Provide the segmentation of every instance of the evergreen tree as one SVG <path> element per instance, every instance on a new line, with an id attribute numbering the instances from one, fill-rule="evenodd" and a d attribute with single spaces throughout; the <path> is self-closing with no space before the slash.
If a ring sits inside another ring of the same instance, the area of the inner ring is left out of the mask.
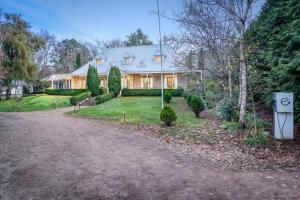
<path id="1" fill-rule="evenodd" d="M 81 67 L 82 66 L 81 59 L 81 54 L 79 53 L 77 53 L 76 58 L 75 70 Z"/>
<path id="2" fill-rule="evenodd" d="M 108 78 L 108 86 L 109 92 L 114 94 L 115 97 L 118 96 L 121 90 L 121 73 L 118 67 L 114 66 L 116 67 L 111 67 Z"/>
<path id="3" fill-rule="evenodd" d="M 1 51 L 4 59 L 2 61 L 3 66 L 5 73 L 4 83 L 7 87 L 7 99 L 10 95 L 10 89 L 12 80 L 24 80 L 28 82 L 33 81 L 37 74 L 37 69 L 36 65 L 33 61 L 34 53 L 44 45 L 43 40 L 32 32 L 30 29 L 30 25 L 17 14 L 4 14 L 5 20 L 1 23 L 1 27 L 2 33 L 4 37 L 2 43 L 2 47 Z"/>
<path id="4" fill-rule="evenodd" d="M 93 97 L 99 95 L 99 89 L 100 81 L 98 76 L 97 69 L 93 66 L 89 65 L 89 67 L 87 75 L 87 87 L 88 89 L 91 93 Z"/>
<path id="5" fill-rule="evenodd" d="M 252 50 L 249 61 L 251 66 L 250 71 L 250 81 L 253 83 L 252 90 L 256 98 L 260 98 L 265 101 L 267 105 L 271 106 L 273 102 L 271 93 L 280 91 L 285 92 L 294 92 L 295 104 L 295 111 L 296 119 L 300 120 L 300 19 L 300 0 L 268 0 L 264 6 L 260 15 L 257 19 L 251 26 L 247 33 L 247 35 L 249 46 Z"/>
<path id="6" fill-rule="evenodd" d="M 132 46 L 147 45 L 151 45 L 154 43 L 148 39 L 148 35 L 144 34 L 142 30 L 140 28 L 136 30 L 137 31 L 131 34 L 132 35 L 127 36 L 128 40 L 126 41 L 126 45 L 128 46 Z"/>

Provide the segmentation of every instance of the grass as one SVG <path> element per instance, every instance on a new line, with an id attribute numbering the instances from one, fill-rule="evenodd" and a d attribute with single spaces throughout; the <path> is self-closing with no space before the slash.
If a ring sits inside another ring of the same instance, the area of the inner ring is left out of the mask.
<path id="1" fill-rule="evenodd" d="M 93 107 L 85 108 L 78 111 L 77 110 L 75 114 L 70 112 L 69 114 L 82 117 L 88 117 L 104 119 L 112 120 L 122 122 L 124 122 L 125 117 L 125 122 L 135 124 L 145 124 L 149 125 L 154 124 L 161 124 L 160 117 L 161 105 L 161 101 L 160 97 L 119 97 Z M 171 107 L 175 110 L 177 117 L 176 126 L 180 126 L 192 128 L 196 128 L 202 126 L 202 120 L 196 118 L 193 112 L 188 108 L 185 100 L 181 97 L 173 97 L 169 104 L 164 104 Z"/>
<path id="2" fill-rule="evenodd" d="M 70 106 L 69 100 L 70 96 L 60 96 L 42 95 L 39 95 L 35 96 L 23 97 L 22 100 L 18 101 L 13 98 L 8 100 L 4 100 L 0 101 L 0 112 L 17 112 L 34 111 L 47 110 L 56 108 L 60 108 Z"/>

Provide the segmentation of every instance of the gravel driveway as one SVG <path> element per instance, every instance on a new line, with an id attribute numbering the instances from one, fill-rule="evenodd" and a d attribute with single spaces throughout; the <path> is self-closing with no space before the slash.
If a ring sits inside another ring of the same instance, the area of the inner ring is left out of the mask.
<path id="1" fill-rule="evenodd" d="M 64 199 L 76 200 L 128 199 L 132 200 L 137 199 L 219 199 L 300 199 L 300 172 L 272 171 L 243 171 L 226 169 L 208 162 L 199 160 L 195 161 L 175 148 L 169 148 L 168 144 L 145 136 L 127 128 L 123 128 L 96 120 L 81 119 L 68 117 L 62 114 L 68 109 L 61 110 L 25 113 L 0 113 L 0 199 L 10 200 L 19 199 L 29 200 Z"/>

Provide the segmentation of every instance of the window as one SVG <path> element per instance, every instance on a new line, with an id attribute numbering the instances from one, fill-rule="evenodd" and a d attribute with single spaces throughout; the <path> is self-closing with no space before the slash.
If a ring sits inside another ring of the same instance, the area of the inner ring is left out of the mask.
<path id="1" fill-rule="evenodd" d="M 105 59 L 99 58 L 97 58 L 96 61 L 96 65 L 100 65 L 104 63 L 105 61 Z"/>
<path id="2" fill-rule="evenodd" d="M 133 61 L 134 58 L 132 57 L 124 57 L 123 60 L 123 64 L 126 65 L 131 65 Z"/>
<path id="3" fill-rule="evenodd" d="M 177 75 L 175 74 L 173 75 L 165 75 L 164 80 L 164 88 L 175 89 L 177 88 Z"/>
<path id="4" fill-rule="evenodd" d="M 142 76 L 141 81 L 141 87 L 145 89 L 149 89 L 152 88 L 153 84 L 153 80 L 151 76 Z"/>
<path id="5" fill-rule="evenodd" d="M 154 60 L 156 63 L 160 63 L 161 62 L 161 56 L 160 55 L 156 55 L 154 56 Z M 164 55 L 162 56 L 163 60 L 162 61 L 164 61 L 165 57 Z"/>
<path id="6" fill-rule="evenodd" d="M 100 87 L 106 87 L 106 79 L 100 79 Z"/>
<path id="7" fill-rule="evenodd" d="M 166 77 L 166 80 L 167 88 L 174 88 L 174 84 L 173 77 Z"/>

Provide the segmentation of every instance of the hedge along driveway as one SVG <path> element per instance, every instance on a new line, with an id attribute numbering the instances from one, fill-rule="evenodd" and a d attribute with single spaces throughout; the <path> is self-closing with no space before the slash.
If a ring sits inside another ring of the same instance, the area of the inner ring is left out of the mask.
<path id="1" fill-rule="evenodd" d="M 129 123 L 138 124 L 158 124 L 163 123 L 160 121 L 161 101 L 160 97 L 118 97 L 98 105 L 94 107 L 85 108 L 78 111 L 77 110 L 75 114 L 71 112 L 69 114 L 74 116 L 87 117 L 106 119 L 122 122 L 124 121 L 124 114 L 125 116 L 125 121 Z M 165 105 L 172 107 L 175 111 L 178 118 L 176 122 L 177 125 L 192 127 L 198 127 L 202 125 L 202 120 L 195 117 L 192 111 L 188 108 L 185 100 L 181 97 L 173 97 L 170 103 Z"/>

